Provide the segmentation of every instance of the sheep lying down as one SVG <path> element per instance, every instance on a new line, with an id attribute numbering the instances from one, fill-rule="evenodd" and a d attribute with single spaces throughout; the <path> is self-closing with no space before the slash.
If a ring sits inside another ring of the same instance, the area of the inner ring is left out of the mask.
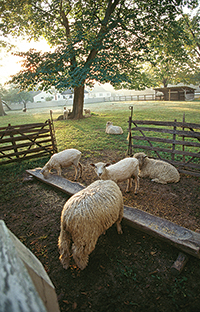
<path id="1" fill-rule="evenodd" d="M 135 153 L 133 157 L 138 159 L 139 163 L 139 177 L 149 177 L 154 182 L 160 183 L 162 184 L 173 183 L 177 183 L 180 179 L 180 175 L 177 169 L 172 165 L 164 161 L 160 160 L 151 159 L 146 156 L 144 152 Z"/>
<path id="2" fill-rule="evenodd" d="M 95 249 L 95 246 L 100 235 L 102 234 L 115 223 L 116 223 L 118 235 L 123 233 L 120 224 L 123 217 L 123 208 L 124 210 L 122 193 L 116 183 L 112 181 L 105 181 L 97 180 L 86 188 L 78 192 L 74 195 L 65 203 L 61 216 L 61 229 L 58 243 L 60 254 L 60 260 L 64 268 L 67 269 L 70 264 L 70 256 L 72 255 L 77 266 L 82 270 L 87 266 L 90 253 Z"/>
<path id="3" fill-rule="evenodd" d="M 108 134 L 123 134 L 123 131 L 121 127 L 119 126 L 114 126 L 112 122 L 108 121 L 106 124 L 106 131 L 104 131 Z"/>
<path id="4" fill-rule="evenodd" d="M 51 169 L 55 169 L 57 172 L 57 174 L 61 176 L 61 172 L 62 168 L 66 168 L 71 166 L 73 165 L 75 169 L 75 181 L 79 175 L 80 178 L 82 175 L 82 166 L 80 162 L 79 162 L 81 157 L 81 153 L 79 150 L 75 149 L 67 149 L 62 151 L 51 156 L 50 160 L 48 161 L 42 169 L 41 172 L 43 174 L 44 178 L 48 178 Z"/>

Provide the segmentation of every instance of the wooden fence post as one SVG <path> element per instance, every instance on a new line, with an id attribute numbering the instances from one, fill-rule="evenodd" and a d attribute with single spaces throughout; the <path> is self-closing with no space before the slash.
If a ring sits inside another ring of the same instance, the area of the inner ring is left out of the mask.
<path id="1" fill-rule="evenodd" d="M 185 113 L 183 113 L 183 123 L 185 123 Z M 185 162 L 185 155 L 183 155 L 183 162 Z M 182 147 L 183 153 L 185 149 L 184 148 L 184 144 Z M 183 135 L 182 139 L 184 142 L 185 137 Z M 182 130 L 184 131 L 185 128 L 183 126 Z"/>
<path id="2" fill-rule="evenodd" d="M 175 147 L 175 143 L 173 143 L 172 146 L 172 153 L 171 158 L 173 162 L 174 160 Z M 173 128 L 174 132 L 173 130 L 173 142 L 175 142 L 176 138 L 176 124 L 175 124 Z M 176 123 L 177 122 L 176 118 L 174 121 Z"/>

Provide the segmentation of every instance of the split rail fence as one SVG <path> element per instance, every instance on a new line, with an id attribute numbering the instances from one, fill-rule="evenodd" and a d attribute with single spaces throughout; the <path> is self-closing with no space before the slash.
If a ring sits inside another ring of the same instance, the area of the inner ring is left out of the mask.
<path id="1" fill-rule="evenodd" d="M 200 177 L 200 124 L 190 123 L 185 123 L 185 117 L 183 114 L 183 121 L 179 123 L 176 119 L 172 122 L 141 120 L 132 120 L 133 108 L 131 105 L 131 115 L 129 118 L 129 134 L 128 155 L 132 156 L 134 153 L 143 151 L 151 157 L 167 161 L 177 167 L 180 172 L 195 176 Z M 145 152 L 146 149 L 149 153 Z"/>
<path id="2" fill-rule="evenodd" d="M 0 127 L 0 165 L 23 160 L 42 157 L 57 152 L 57 148 L 53 123 L 49 118 L 46 122 L 12 126 L 9 123 L 7 127 Z"/>

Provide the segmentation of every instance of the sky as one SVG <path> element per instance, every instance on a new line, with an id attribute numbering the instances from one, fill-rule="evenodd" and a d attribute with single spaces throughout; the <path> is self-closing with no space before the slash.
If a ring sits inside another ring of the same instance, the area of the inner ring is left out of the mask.
<path id="1" fill-rule="evenodd" d="M 2 52 L 0 54 L 0 84 L 4 84 L 5 82 L 9 80 L 10 75 L 13 75 L 20 71 L 21 67 L 21 66 L 20 62 L 23 58 L 12 55 L 12 52 L 6 53 L 2 48 Z M 46 52 L 50 50 L 50 47 L 45 40 L 41 40 L 38 42 L 33 41 L 29 42 L 18 38 L 19 39 L 10 39 L 10 43 L 11 42 L 16 45 L 17 49 L 15 49 L 19 52 L 25 52 L 32 48 L 33 48 L 40 51 Z"/>

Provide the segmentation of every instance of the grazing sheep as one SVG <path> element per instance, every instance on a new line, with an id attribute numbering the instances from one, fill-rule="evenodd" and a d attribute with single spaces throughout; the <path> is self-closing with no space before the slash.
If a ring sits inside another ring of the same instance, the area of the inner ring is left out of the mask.
<path id="1" fill-rule="evenodd" d="M 109 121 L 106 123 L 106 131 L 104 131 L 108 134 L 123 134 L 123 131 L 121 127 L 119 126 L 113 126 L 113 123 Z"/>
<path id="2" fill-rule="evenodd" d="M 86 116 L 86 114 L 90 116 L 91 114 L 91 113 L 90 109 L 84 109 L 85 114 Z"/>
<path id="3" fill-rule="evenodd" d="M 139 162 L 139 169 L 140 167 L 139 176 L 142 177 L 147 177 L 151 178 L 153 182 L 161 183 L 162 184 L 173 183 L 177 183 L 180 179 L 180 175 L 177 169 L 172 165 L 164 161 L 152 159 L 149 158 L 142 152 L 138 153 L 135 153 L 133 157 L 137 158 Z"/>
<path id="4" fill-rule="evenodd" d="M 47 178 L 50 170 L 52 169 L 56 169 L 57 170 L 57 174 L 61 176 L 61 169 L 64 168 L 68 167 L 72 165 L 75 167 L 75 180 L 76 180 L 79 173 L 80 173 L 80 178 L 82 175 L 82 166 L 79 161 L 81 157 L 81 153 L 79 150 L 75 149 L 67 149 L 63 151 L 55 154 L 51 156 L 50 160 L 48 161 L 42 169 L 41 172 L 45 178 Z"/>
<path id="5" fill-rule="evenodd" d="M 99 162 L 95 164 L 89 164 L 94 167 L 97 175 L 98 176 L 103 180 L 112 180 L 117 183 L 128 179 L 127 184 L 126 192 L 129 192 L 132 185 L 132 179 L 134 176 L 135 180 L 135 193 L 136 195 L 139 189 L 139 175 L 138 177 L 139 171 L 139 164 L 137 159 L 135 158 L 130 158 L 126 157 L 128 158 L 123 159 L 116 163 L 111 165 L 108 163 Z"/>
<path id="6" fill-rule="evenodd" d="M 60 261 L 65 269 L 69 268 L 70 257 L 71 253 L 77 266 L 82 270 L 87 266 L 89 255 L 94 249 L 99 236 L 102 234 L 115 223 L 116 223 L 118 234 L 122 234 L 121 224 L 120 223 L 123 217 L 123 196 L 117 184 L 112 181 L 104 181 L 98 180 L 91 184 L 86 188 L 78 192 L 74 195 L 65 203 L 61 216 L 61 229 L 58 244 L 60 252 Z"/>
<path id="7" fill-rule="evenodd" d="M 63 120 L 67 120 L 69 112 L 69 110 L 65 107 L 64 106 L 63 115 Z"/>

